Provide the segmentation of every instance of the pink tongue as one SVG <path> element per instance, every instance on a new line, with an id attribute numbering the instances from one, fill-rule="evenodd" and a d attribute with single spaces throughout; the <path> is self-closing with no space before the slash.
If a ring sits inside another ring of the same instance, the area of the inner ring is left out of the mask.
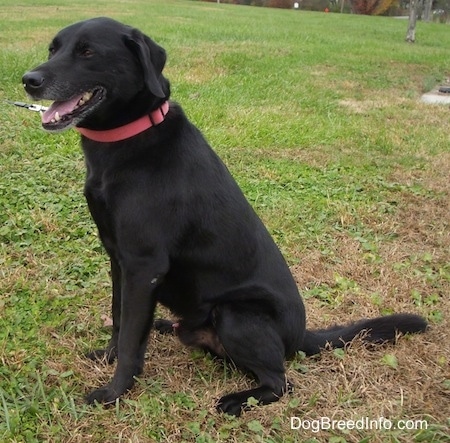
<path id="1" fill-rule="evenodd" d="M 50 123 L 55 117 L 56 112 L 58 112 L 60 117 L 73 111 L 75 107 L 83 96 L 82 94 L 67 101 L 56 101 L 43 113 L 41 118 L 43 123 Z"/>

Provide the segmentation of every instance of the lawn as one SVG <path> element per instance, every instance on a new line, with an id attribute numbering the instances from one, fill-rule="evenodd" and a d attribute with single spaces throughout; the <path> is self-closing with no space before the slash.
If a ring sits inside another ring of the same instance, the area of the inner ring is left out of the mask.
<path id="1" fill-rule="evenodd" d="M 405 44 L 406 21 L 390 18 L 303 12 L 174 0 L 132 0 L 62 1 L 0 0 L 0 343 L 0 440 L 7 442 L 331 442 L 449 442 L 450 376 L 450 226 L 449 170 L 450 166 L 449 107 L 421 104 L 420 94 L 449 79 L 450 32 L 447 25 L 418 22 L 416 45 Z M 4 99 L 26 101 L 20 80 L 23 73 L 46 59 L 47 45 L 58 29 L 75 21 L 104 14 L 140 28 L 167 49 L 168 59 L 165 73 L 172 83 L 172 95 L 220 154 L 283 251 L 306 301 L 309 328 L 394 312 L 412 312 L 427 316 L 431 326 L 426 335 L 401 338 L 396 345 L 365 349 L 357 339 L 343 352 L 326 351 L 312 359 L 300 354 L 286 364 L 289 379 L 295 383 L 295 392 L 270 406 L 256 407 L 238 419 L 216 413 L 214 403 L 224 393 L 252 386 L 253 381 L 231 367 L 182 346 L 175 338 L 152 334 L 144 373 L 133 390 L 112 408 L 87 407 L 83 395 L 109 380 L 114 368 L 88 361 L 83 354 L 106 343 L 110 330 L 103 324 L 110 310 L 108 263 L 83 198 L 84 162 L 75 131 L 52 135 L 42 132 L 38 115 L 6 104 Z M 322 416 L 332 420 L 370 420 L 364 429 L 342 429 L 336 424 L 316 433 L 315 425 Z"/>

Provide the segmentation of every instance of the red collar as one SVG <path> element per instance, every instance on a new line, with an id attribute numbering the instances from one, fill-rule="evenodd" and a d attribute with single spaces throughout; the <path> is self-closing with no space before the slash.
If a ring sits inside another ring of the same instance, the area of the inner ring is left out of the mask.
<path id="1" fill-rule="evenodd" d="M 75 127 L 76 130 L 89 139 L 99 142 L 116 142 L 130 138 L 146 130 L 163 122 L 169 110 L 169 102 L 165 101 L 160 107 L 148 114 L 128 124 L 113 129 L 101 131 L 93 130 L 79 127 Z"/>

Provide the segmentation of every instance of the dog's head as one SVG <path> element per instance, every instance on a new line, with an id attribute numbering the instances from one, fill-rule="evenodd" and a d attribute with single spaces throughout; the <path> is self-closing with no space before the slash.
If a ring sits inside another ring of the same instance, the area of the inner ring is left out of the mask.
<path id="1" fill-rule="evenodd" d="M 156 108 L 170 96 L 169 82 L 162 74 L 167 55 L 163 49 L 140 31 L 108 18 L 95 18 L 74 24 L 63 29 L 56 35 L 49 47 L 49 60 L 25 74 L 22 79 L 26 92 L 34 99 L 50 100 L 54 102 L 42 116 L 42 124 L 45 129 L 51 131 L 63 130 L 73 126 L 88 127 L 95 129 L 105 129 L 129 122 Z"/>

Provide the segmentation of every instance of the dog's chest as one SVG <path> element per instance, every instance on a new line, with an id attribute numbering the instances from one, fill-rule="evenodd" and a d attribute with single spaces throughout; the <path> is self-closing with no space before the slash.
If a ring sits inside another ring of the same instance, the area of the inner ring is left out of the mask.
<path id="1" fill-rule="evenodd" d="M 100 180 L 88 176 L 85 185 L 84 194 L 91 214 L 98 229 L 100 237 L 106 249 L 109 250 L 114 247 L 114 229 L 113 212 L 110 204 L 108 204 L 107 192 L 105 184 Z"/>
<path id="2" fill-rule="evenodd" d="M 88 204 L 91 213 L 94 219 L 97 224 L 104 218 L 106 218 L 101 215 L 104 214 L 107 216 L 108 209 L 107 211 L 106 198 L 105 193 L 100 184 L 94 184 L 91 182 L 87 181 L 85 185 L 84 194 Z"/>
<path id="3" fill-rule="evenodd" d="M 117 169 L 114 164 L 114 153 L 110 151 L 105 152 L 94 145 L 93 147 L 87 146 L 83 143 L 86 167 L 86 178 L 84 190 L 84 194 L 88 204 L 89 209 L 94 220 L 98 227 L 101 234 L 110 229 L 112 214 L 111 204 L 108 203 L 111 185 L 114 183 L 114 177 L 118 174 L 114 173 Z"/>

